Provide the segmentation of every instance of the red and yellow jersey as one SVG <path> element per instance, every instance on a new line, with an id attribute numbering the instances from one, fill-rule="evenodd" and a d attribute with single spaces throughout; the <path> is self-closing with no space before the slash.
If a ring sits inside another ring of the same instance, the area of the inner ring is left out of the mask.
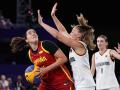
<path id="1" fill-rule="evenodd" d="M 55 47 L 54 43 L 52 43 L 49 41 L 42 41 L 44 42 L 40 42 L 38 45 L 38 49 L 37 52 L 34 53 L 30 48 L 29 52 L 29 56 L 31 61 L 36 65 L 40 67 L 46 67 L 54 63 L 55 61 L 56 63 L 56 60 L 54 56 L 54 54 L 55 53 L 58 49 L 57 47 L 56 51 L 55 50 L 55 48 L 54 50 L 55 52 L 54 53 L 52 51 L 52 53 L 49 51 L 44 48 L 46 47 L 43 47 L 43 43 L 45 44 L 46 42 L 46 46 L 50 46 L 47 44 L 53 44 L 51 45 L 52 47 L 48 47 L 52 49 L 53 48 L 54 45 Z M 48 85 L 56 85 L 60 83 L 62 83 L 67 80 L 71 80 L 72 82 L 71 76 L 70 78 L 70 74 L 68 70 L 65 65 L 61 65 L 61 66 L 48 72 L 45 76 L 45 78 L 43 78 L 43 82 Z M 48 42 L 50 43 L 47 43 Z"/>

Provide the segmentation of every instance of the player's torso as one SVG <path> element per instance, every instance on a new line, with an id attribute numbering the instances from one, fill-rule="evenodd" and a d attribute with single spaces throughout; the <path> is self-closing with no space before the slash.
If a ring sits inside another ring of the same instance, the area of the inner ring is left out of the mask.
<path id="1" fill-rule="evenodd" d="M 75 86 L 78 87 L 76 86 L 82 87 L 86 87 L 95 86 L 95 85 L 92 75 L 90 71 L 89 58 L 88 51 L 86 48 L 86 53 L 84 55 L 80 55 L 76 54 L 76 52 L 71 48 L 69 55 L 70 63 L 72 68 L 74 80 L 75 80 Z"/>
<path id="2" fill-rule="evenodd" d="M 29 52 L 29 56 L 32 62 L 36 65 L 40 67 L 46 67 L 54 63 L 55 61 L 56 63 L 56 61 L 55 57 L 42 47 L 41 43 L 38 48 L 38 52 L 37 53 L 33 53 L 30 49 Z M 60 82 L 67 79 L 68 81 L 68 78 L 71 78 L 68 70 L 64 65 L 59 66 L 61 67 L 57 67 L 57 68 L 52 70 L 47 73 L 45 78 L 44 79 L 44 83 L 45 81 L 48 85 L 49 82 L 50 86 L 52 84 L 56 84 L 54 83 L 55 81 L 57 85 L 57 83 L 62 83 Z"/>
<path id="3" fill-rule="evenodd" d="M 29 51 L 29 55 L 31 62 L 32 62 L 36 65 L 40 67 L 45 67 L 55 62 L 55 58 L 46 50 L 42 47 L 41 42 L 38 47 L 38 48 L 37 52 L 33 53 L 35 52 L 32 52 L 31 48 Z"/>
<path id="4" fill-rule="evenodd" d="M 104 88 L 102 89 L 107 88 L 114 86 L 113 87 L 118 85 L 117 82 L 114 71 L 115 69 L 115 62 L 113 61 L 112 60 L 109 53 L 110 51 L 110 49 L 106 49 L 108 50 L 102 55 L 101 56 L 99 52 L 97 52 L 95 53 L 95 57 L 96 71 L 96 84 L 98 89 L 101 89 Z"/>

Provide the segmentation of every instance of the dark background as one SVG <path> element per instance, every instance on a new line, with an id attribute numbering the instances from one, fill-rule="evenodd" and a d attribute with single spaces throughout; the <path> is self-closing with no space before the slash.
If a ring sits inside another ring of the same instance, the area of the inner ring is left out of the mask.
<path id="1" fill-rule="evenodd" d="M 103 0 L 95 0 L 97 1 L 89 0 L 32 0 L 32 7 L 34 14 L 35 17 L 37 17 L 37 9 L 40 9 L 43 17 L 48 23 L 54 27 L 54 25 L 51 19 L 50 13 L 53 5 L 54 5 L 55 2 L 58 2 L 57 12 L 56 14 L 60 20 L 64 25 L 68 31 L 69 33 L 71 30 L 70 24 L 79 24 L 77 23 L 76 14 L 84 13 L 82 14 L 88 19 L 89 23 L 90 26 L 91 24 L 94 28 L 96 37 L 101 34 L 105 34 L 108 38 L 109 42 L 109 47 L 113 49 L 114 49 L 114 46 L 117 46 L 117 43 L 120 42 L 120 27 L 119 23 L 120 19 L 120 15 L 119 11 L 120 6 L 118 2 L 119 1 L 107 0 L 109 1 Z M 27 56 L 27 50 L 24 51 L 20 53 L 15 54 L 11 53 L 9 43 L 10 45 L 10 41 L 13 36 L 19 36 L 23 35 L 26 29 L 24 28 L 17 28 L 19 29 L 5 30 L 0 30 L 0 55 L 1 59 L 0 60 L 0 64 L 31 64 Z M 16 0 L 1 0 L 0 3 L 0 9 L 5 18 L 9 18 L 15 25 L 16 21 Z M 55 39 L 50 36 L 47 32 L 44 32 L 44 30 L 39 31 L 39 29 L 43 29 L 41 27 L 38 29 L 37 27 L 38 34 L 39 32 L 40 38 L 41 40 L 48 39 L 52 40 L 57 43 L 66 55 L 68 56 L 68 52 L 69 48 L 66 46 L 62 44 Z M 116 61 L 116 73 L 119 77 L 120 76 L 120 72 L 119 74 L 120 68 L 120 62 L 118 61 Z M 90 58 L 93 52 L 90 51 Z M 42 31 L 42 36 L 41 34 Z"/>
<path id="2" fill-rule="evenodd" d="M 112 47 L 117 46 L 117 44 L 120 40 L 120 34 L 119 36 L 120 28 L 119 24 L 120 19 L 119 6 L 117 1 L 106 1 L 102 0 L 98 1 L 78 0 L 40 0 L 32 0 L 32 6 L 33 12 L 35 17 L 37 17 L 37 9 L 41 9 L 41 13 L 44 19 L 47 19 L 48 23 L 53 23 L 51 18 L 50 14 L 52 7 L 56 1 L 57 3 L 58 1 L 57 13 L 56 13 L 61 22 L 62 22 L 68 31 L 69 33 L 71 30 L 70 24 L 79 24 L 77 23 L 76 14 L 84 13 L 82 14 L 89 20 L 89 24 L 93 26 L 95 30 L 95 33 L 96 37 L 100 34 L 106 34 L 109 40 L 109 44 L 110 48 L 114 48 Z M 21 35 L 26 31 L 22 28 L 21 28 L 18 30 L 14 29 L 10 31 L 11 30 L 0 30 L 0 53 L 5 53 L 5 54 L 10 52 L 8 49 L 9 49 L 9 45 L 11 37 Z M 9 18 L 13 23 L 16 23 L 16 0 L 1 0 L 0 5 L 0 9 L 5 18 Z M 3 55 L 0 57 L 4 57 L 4 55 Z M 51 25 L 55 26 L 53 24 Z M 47 38 L 46 36 L 45 40 Z M 63 50 L 64 51 L 66 52 L 67 51 Z M 7 56 L 6 54 L 5 57 Z M 41 38 L 43 38 L 42 36 Z M 64 45 L 63 46 L 64 48 Z"/>

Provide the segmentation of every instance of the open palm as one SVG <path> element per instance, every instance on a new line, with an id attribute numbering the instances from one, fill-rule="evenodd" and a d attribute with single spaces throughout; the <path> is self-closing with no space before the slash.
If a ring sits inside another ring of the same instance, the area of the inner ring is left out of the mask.
<path id="1" fill-rule="evenodd" d="M 51 16 L 55 15 L 55 13 L 57 9 L 56 10 L 57 4 L 56 2 L 53 7 L 51 12 Z"/>
<path id="2" fill-rule="evenodd" d="M 38 16 L 38 23 L 41 25 L 43 22 L 43 18 L 40 13 L 40 10 L 37 10 Z"/>

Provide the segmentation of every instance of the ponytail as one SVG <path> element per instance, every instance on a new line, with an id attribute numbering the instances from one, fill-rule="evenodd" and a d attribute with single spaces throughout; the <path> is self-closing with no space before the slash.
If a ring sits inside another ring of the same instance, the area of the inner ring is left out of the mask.
<path id="1" fill-rule="evenodd" d="M 27 46 L 28 48 L 28 45 L 25 40 L 25 38 L 21 37 L 13 37 L 10 44 L 12 52 L 14 53 L 19 52 L 26 48 Z"/>
<path id="2" fill-rule="evenodd" d="M 81 14 L 79 17 L 77 14 L 77 19 L 80 27 L 80 31 L 81 29 L 83 33 L 82 41 L 86 43 L 89 49 L 93 50 L 96 46 L 93 41 L 95 36 L 94 35 L 94 30 L 92 26 L 88 25 L 88 20 L 84 18 L 85 17 Z"/>

